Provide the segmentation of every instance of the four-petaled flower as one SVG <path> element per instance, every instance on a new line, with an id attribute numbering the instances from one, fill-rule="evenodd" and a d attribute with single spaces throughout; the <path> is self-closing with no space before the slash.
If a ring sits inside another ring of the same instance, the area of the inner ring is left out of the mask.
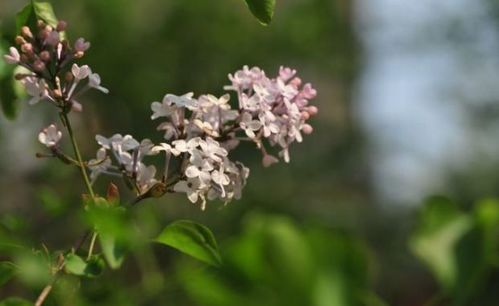
<path id="1" fill-rule="evenodd" d="M 49 148 L 55 147 L 62 137 L 62 132 L 58 130 L 56 126 L 53 124 L 51 124 L 40 132 L 38 136 L 38 140 L 43 144 Z"/>

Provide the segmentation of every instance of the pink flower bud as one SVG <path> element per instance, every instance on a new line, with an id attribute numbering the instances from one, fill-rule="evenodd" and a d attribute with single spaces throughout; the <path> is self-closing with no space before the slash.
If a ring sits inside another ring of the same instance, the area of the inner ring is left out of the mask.
<path id="1" fill-rule="evenodd" d="M 15 42 L 17 45 L 21 45 L 27 42 L 26 41 L 22 36 L 16 36 L 15 41 Z"/>
<path id="2" fill-rule="evenodd" d="M 307 134 L 311 134 L 313 132 L 313 128 L 312 126 L 308 124 L 304 124 L 302 128 L 303 133 Z"/>
<path id="3" fill-rule="evenodd" d="M 262 163 L 264 167 L 268 167 L 275 163 L 278 163 L 279 160 L 275 157 L 271 155 L 267 154 L 263 156 Z"/>
<path id="4" fill-rule="evenodd" d="M 304 111 L 300 113 L 302 114 L 301 115 L 302 119 L 307 120 L 310 118 L 310 114 L 308 112 Z"/>
<path id="5" fill-rule="evenodd" d="M 60 41 L 59 33 L 56 31 L 51 31 L 45 39 L 45 43 L 52 46 L 56 46 Z"/>
<path id="6" fill-rule="evenodd" d="M 75 112 L 82 112 L 82 105 L 80 103 L 73 100 L 71 106 L 71 110 Z"/>
<path id="7" fill-rule="evenodd" d="M 24 26 L 21 29 L 21 35 L 25 37 L 26 38 L 31 38 L 33 37 L 32 33 L 29 28 L 30 27 Z"/>
<path id="8" fill-rule="evenodd" d="M 36 71 L 40 72 L 44 70 L 46 66 L 45 65 L 41 60 L 36 60 L 33 64 L 33 69 Z"/>
<path id="9" fill-rule="evenodd" d="M 61 21 L 58 22 L 56 29 L 59 32 L 61 32 L 65 30 L 67 26 L 67 23 L 66 22 L 61 20 Z"/>
<path id="10" fill-rule="evenodd" d="M 311 106 L 307 107 L 307 112 L 312 116 L 316 115 L 318 112 L 318 108 L 315 106 Z"/>
<path id="11" fill-rule="evenodd" d="M 300 86 L 302 82 L 302 80 L 298 77 L 293 78 L 290 82 L 290 86 L 291 85 L 296 88 Z"/>
<path id="12" fill-rule="evenodd" d="M 47 51 L 42 51 L 40 54 L 40 59 L 45 62 L 48 62 L 50 59 L 50 53 Z"/>
<path id="13" fill-rule="evenodd" d="M 33 51 L 33 47 L 32 44 L 28 43 L 26 43 L 21 46 L 21 51 L 25 53 L 30 53 Z"/>

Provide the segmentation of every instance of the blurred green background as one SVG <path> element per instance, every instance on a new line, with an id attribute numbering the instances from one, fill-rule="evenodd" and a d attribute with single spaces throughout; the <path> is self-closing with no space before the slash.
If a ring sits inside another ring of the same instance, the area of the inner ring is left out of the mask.
<path id="1" fill-rule="evenodd" d="M 48 300 L 48 305 L 312 305 L 499 305 L 499 205 L 493 198 L 499 194 L 499 143 L 497 135 L 499 111 L 499 5 L 494 0 L 466 1 L 416 2 L 385 0 L 299 0 L 277 1 L 275 17 L 269 28 L 259 25 L 241 0 L 197 1 L 53 0 L 56 15 L 69 23 L 69 39 L 84 37 L 93 44 L 83 61 L 102 76 L 103 84 L 112 91 L 106 96 L 96 92 L 83 99 L 84 113 L 73 116 L 84 155 L 92 159 L 97 147 L 93 135 L 132 134 L 139 139 L 147 137 L 158 143 L 162 135 L 155 131 L 157 123 L 150 121 L 150 102 L 160 100 L 165 93 L 222 94 L 228 75 L 244 65 L 259 66 L 273 76 L 281 64 L 297 68 L 300 77 L 317 87 L 319 115 L 311 121 L 315 132 L 291 150 L 291 163 L 262 169 L 258 152 L 251 145 L 243 146 L 234 154 L 252 170 L 241 200 L 228 204 L 210 203 L 204 212 L 179 195 L 149 200 L 134 209 L 133 218 L 140 231 L 154 234 L 173 219 L 193 219 L 209 226 L 219 240 L 225 263 L 221 269 L 209 268 L 166 247 L 139 248 L 128 257 L 120 271 L 106 271 L 101 278 L 80 281 L 66 276 Z M 23 103 L 15 122 L 0 117 L 0 222 L 3 236 L 22 240 L 40 250 L 43 244 L 51 251 L 66 249 L 84 229 L 79 196 L 84 188 L 75 169 L 33 156 L 42 149 L 35 139 L 39 129 L 59 119 L 49 104 L 30 107 Z M 34 299 L 42 286 L 22 276 L 0 288 L 0 298 L 15 295 Z M 6 40 L 14 30 L 14 14 L 25 5 L 24 1 L 0 0 L 1 32 Z M 104 195 L 108 180 L 102 179 L 96 184 L 98 192 Z M 434 197 L 423 201 L 436 192 L 452 198 Z"/>

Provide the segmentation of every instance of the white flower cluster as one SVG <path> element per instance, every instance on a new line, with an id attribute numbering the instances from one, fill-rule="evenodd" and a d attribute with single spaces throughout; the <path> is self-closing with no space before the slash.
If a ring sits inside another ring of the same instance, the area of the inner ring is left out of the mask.
<path id="1" fill-rule="evenodd" d="M 263 154 L 263 165 L 268 166 L 278 161 L 277 157 L 268 153 L 263 140 L 266 139 L 271 146 L 279 146 L 279 155 L 289 163 L 289 145 L 295 141 L 302 142 L 302 134 L 312 133 L 312 127 L 306 122 L 317 113 L 317 107 L 309 105 L 309 100 L 316 96 L 316 92 L 309 83 L 301 87 L 301 80 L 295 76 L 296 70 L 280 67 L 279 75 L 273 79 L 268 78 L 262 70 L 256 67 L 250 69 L 246 66 L 241 70 L 229 75 L 232 84 L 225 89 L 237 91 L 238 101 L 238 108 L 231 108 L 229 93 L 219 97 L 211 95 L 202 95 L 197 98 L 191 92 L 180 96 L 169 94 L 165 95 L 162 101 L 151 103 L 151 120 L 163 119 L 156 129 L 163 132 L 165 142 L 155 145 L 150 139 L 145 139 L 140 142 L 129 135 L 116 134 L 109 138 L 97 135 L 96 139 L 100 147 L 95 158 L 85 164 L 90 170 L 90 176 L 92 183 L 102 174 L 123 177 L 128 186 L 135 190 L 139 198 L 162 195 L 167 192 L 185 193 L 191 202 L 200 203 L 204 210 L 207 200 L 220 199 L 226 203 L 234 199 L 239 199 L 249 174 L 249 169 L 239 162 L 230 160 L 228 152 L 236 147 L 242 139 L 254 142 Z M 100 77 L 92 72 L 88 66 L 78 66 L 74 64 L 71 69 L 72 79 L 68 93 L 70 97 L 80 81 L 88 78 L 88 86 L 107 92 L 100 84 Z M 53 125 L 40 134 L 40 141 L 49 147 L 53 147 L 60 139 L 60 134 Z M 145 165 L 144 158 L 151 155 L 159 155 L 164 157 L 164 169 L 158 178 L 155 165 Z M 43 92 L 36 92 L 38 96 L 43 96 Z M 76 102 L 72 100 L 73 109 Z M 23 78 L 28 83 L 29 78 Z"/>
<path id="2" fill-rule="evenodd" d="M 95 159 L 88 161 L 88 166 L 91 171 L 91 180 L 95 181 L 100 174 L 105 174 L 119 176 L 123 176 L 129 182 L 133 183 L 138 192 L 142 194 L 148 191 L 154 185 L 159 181 L 155 179 L 156 169 L 153 165 L 146 166 L 143 162 L 145 156 L 157 154 L 152 150 L 155 145 L 148 139 L 143 139 L 140 143 L 130 135 L 116 134 L 109 138 L 106 138 L 100 135 L 96 135 L 96 140 L 101 147 L 97 152 Z"/>
<path id="3" fill-rule="evenodd" d="M 256 143 L 264 155 L 263 162 L 266 167 L 278 160 L 274 156 L 268 154 L 262 143 L 262 138 L 267 138 L 271 146 L 280 145 L 279 155 L 289 163 L 289 145 L 295 141 L 302 142 L 302 133 L 309 134 L 313 132 L 312 126 L 306 123 L 309 118 L 318 112 L 317 107 L 308 105 L 310 100 L 316 97 L 316 91 L 309 82 L 303 86 L 300 78 L 296 77 L 296 70 L 281 67 L 276 78 L 271 79 L 266 76 L 264 71 L 256 67 L 250 68 L 244 65 L 243 69 L 228 75 L 233 84 L 224 88 L 237 91 L 239 100 L 240 116 L 239 125 L 245 132 L 247 136 Z"/>

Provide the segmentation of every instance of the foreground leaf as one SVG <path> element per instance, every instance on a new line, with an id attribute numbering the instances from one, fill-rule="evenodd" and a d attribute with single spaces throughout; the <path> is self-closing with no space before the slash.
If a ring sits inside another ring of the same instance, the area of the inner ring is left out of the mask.
<path id="1" fill-rule="evenodd" d="M 91 257 L 90 260 L 86 261 L 82 258 L 77 255 L 73 254 L 68 254 L 65 259 L 65 272 L 79 276 L 83 276 L 91 278 L 99 276 L 102 272 L 105 265 L 103 261 L 100 257 L 96 256 Z"/>
<path id="2" fill-rule="evenodd" d="M 472 221 L 470 217 L 459 211 L 454 203 L 447 199 L 442 197 L 435 197 L 428 200 L 420 215 L 419 223 L 418 227 L 409 242 L 410 247 L 413 253 L 418 257 L 430 268 L 437 279 L 444 288 L 452 290 L 457 282 L 459 272 L 458 259 L 455 252 L 458 242 L 472 227 Z"/>
<path id="3" fill-rule="evenodd" d="M 275 5 L 275 0 L 245 0 L 246 3 L 252 14 L 264 25 L 268 25 L 271 21 L 274 13 Z"/>
<path id="4" fill-rule="evenodd" d="M 33 303 L 27 300 L 20 298 L 14 297 L 10 297 L 12 298 L 8 298 L 0 302 L 0 306 L 32 306 L 33 304 Z"/>
<path id="5" fill-rule="evenodd" d="M 99 235 L 99 239 L 103 254 L 108 264 L 111 269 L 118 269 L 123 263 L 128 250 L 127 246 L 111 234 L 107 233 L 102 233 Z"/>
<path id="6" fill-rule="evenodd" d="M 160 235 L 155 240 L 156 242 L 167 245 L 206 263 L 217 266 L 221 264 L 221 259 L 218 250 L 217 244 L 211 231 L 206 226 L 187 220 L 180 220 L 173 223 L 164 228 Z"/>
<path id="7" fill-rule="evenodd" d="M 8 262 L 0 262 L 0 286 L 2 286 L 3 285 L 13 277 L 15 273 L 15 268 L 13 264 Z"/>
<path id="8" fill-rule="evenodd" d="M 35 29 L 37 25 L 37 20 L 41 20 L 50 25 L 54 27 L 56 26 L 58 22 L 53 9 L 49 2 L 42 2 L 32 1 L 22 9 L 16 16 L 16 24 L 17 32 L 19 33 L 22 26 L 26 25 L 32 29 Z"/>

